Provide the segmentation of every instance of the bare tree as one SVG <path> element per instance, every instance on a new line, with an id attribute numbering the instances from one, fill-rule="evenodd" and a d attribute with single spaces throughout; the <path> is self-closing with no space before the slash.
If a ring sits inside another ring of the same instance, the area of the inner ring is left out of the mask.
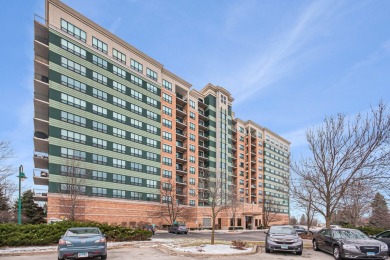
<path id="1" fill-rule="evenodd" d="M 341 201 L 348 189 L 358 182 L 370 182 L 374 185 L 376 180 L 380 179 L 385 176 L 389 168 L 390 156 L 389 142 L 390 136 L 390 117 L 388 108 L 381 102 L 376 109 L 372 108 L 370 113 L 364 117 L 360 114 L 356 116 L 354 120 L 348 120 L 344 114 L 340 114 L 335 117 L 327 117 L 322 125 L 307 131 L 306 136 L 312 155 L 302 159 L 294 164 L 292 168 L 296 175 L 299 183 L 307 181 L 314 190 L 315 198 L 313 201 L 313 207 L 319 214 L 323 215 L 326 221 L 326 226 L 329 228 L 332 216 L 340 205 Z"/>
<path id="2" fill-rule="evenodd" d="M 233 225 L 232 226 L 233 231 L 235 230 L 236 220 L 238 216 L 238 212 L 241 207 L 243 207 L 243 203 L 241 201 L 240 203 L 239 197 L 237 193 L 237 189 L 231 189 L 229 192 L 229 203 L 228 212 L 230 217 L 233 221 L 232 222 Z"/>
<path id="3" fill-rule="evenodd" d="M 81 216 L 85 213 L 86 193 L 86 188 L 85 184 L 87 177 L 89 173 L 86 169 L 80 167 L 82 162 L 72 159 L 67 159 L 66 164 L 61 167 L 61 172 L 63 179 L 60 188 L 61 197 L 60 200 L 61 211 L 63 211 L 67 219 L 72 221 L 79 220 Z"/>
<path id="4" fill-rule="evenodd" d="M 211 244 L 214 245 L 215 239 L 215 223 L 216 219 L 221 212 L 228 209 L 230 206 L 230 200 L 229 202 L 230 197 L 225 188 L 225 184 L 220 177 L 211 177 L 212 175 L 209 176 L 208 186 L 209 204 L 210 204 L 211 216 L 212 229 L 211 238 Z"/>
<path id="5" fill-rule="evenodd" d="M 12 157 L 14 153 L 10 142 L 8 141 L 1 140 L 0 143 L 0 185 L 2 186 L 6 184 L 5 182 L 6 178 L 7 178 L 12 175 L 15 171 L 14 167 L 11 165 L 6 163 L 6 161 Z"/>
<path id="6" fill-rule="evenodd" d="M 370 205 L 372 201 L 374 196 L 374 192 L 373 188 L 370 183 L 360 181 L 356 181 L 354 185 L 348 188 L 345 194 L 342 198 L 338 212 L 339 218 L 340 221 L 346 223 L 356 226 L 363 225 L 363 217 L 370 212 Z"/>
<path id="7" fill-rule="evenodd" d="M 280 221 L 282 218 L 280 214 L 279 213 L 279 209 L 280 207 L 278 202 L 273 200 L 269 195 L 265 195 L 263 202 L 263 206 L 262 219 L 264 226 L 267 227 L 273 222 Z"/>
<path id="8" fill-rule="evenodd" d="M 157 214 L 156 218 L 157 217 L 164 219 L 171 225 L 175 223 L 178 218 L 183 217 L 186 212 L 185 204 L 180 204 L 176 198 L 177 194 L 183 192 L 179 189 L 177 189 L 170 179 L 168 182 L 163 182 L 161 185 L 161 189 L 162 205 L 159 211 L 152 214 Z"/>

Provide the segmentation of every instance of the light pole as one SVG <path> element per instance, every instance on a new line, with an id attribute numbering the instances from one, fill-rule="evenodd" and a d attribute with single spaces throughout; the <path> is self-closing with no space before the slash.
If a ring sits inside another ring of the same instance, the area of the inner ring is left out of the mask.
<path id="1" fill-rule="evenodd" d="M 21 181 L 27 178 L 23 172 L 23 167 L 24 166 L 20 165 L 19 170 L 19 175 L 17 176 L 19 179 L 19 190 L 18 207 L 18 224 L 21 224 Z"/>

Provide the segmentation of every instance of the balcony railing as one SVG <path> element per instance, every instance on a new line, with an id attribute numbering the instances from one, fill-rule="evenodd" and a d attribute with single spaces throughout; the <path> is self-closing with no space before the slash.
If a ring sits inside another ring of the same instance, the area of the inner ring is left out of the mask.
<path id="1" fill-rule="evenodd" d="M 37 73 L 35 73 L 34 76 L 34 78 L 45 83 L 49 83 L 49 80 L 47 76 L 41 75 Z"/>

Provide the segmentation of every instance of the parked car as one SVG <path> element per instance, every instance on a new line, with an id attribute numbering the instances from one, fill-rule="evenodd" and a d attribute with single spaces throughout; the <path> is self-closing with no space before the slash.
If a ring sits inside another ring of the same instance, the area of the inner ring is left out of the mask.
<path id="1" fill-rule="evenodd" d="M 297 233 L 298 235 L 305 234 L 309 232 L 311 231 L 307 231 L 307 228 L 303 226 L 298 225 L 294 225 L 293 227 Z"/>
<path id="2" fill-rule="evenodd" d="M 146 230 L 151 231 L 154 236 L 156 229 L 151 225 L 145 225 L 144 227 L 143 225 L 143 230 Z"/>
<path id="3" fill-rule="evenodd" d="M 319 231 L 312 240 L 314 251 L 322 250 L 333 255 L 336 260 L 347 258 L 358 259 L 388 259 L 388 248 L 385 243 L 370 238 L 360 231 L 355 229 L 339 228 L 333 229 L 324 228 Z"/>
<path id="4" fill-rule="evenodd" d="M 302 255 L 303 248 L 303 244 L 302 240 L 298 235 L 294 228 L 291 226 L 271 226 L 266 234 L 265 243 L 265 249 L 266 253 L 270 253 L 274 251 L 285 251 L 294 252 L 298 255 Z"/>
<path id="5" fill-rule="evenodd" d="M 387 230 L 383 232 L 373 236 L 371 238 L 381 241 L 387 244 L 387 247 L 390 249 L 390 230 Z M 390 256 L 390 250 L 389 251 L 388 250 Z"/>
<path id="6" fill-rule="evenodd" d="M 186 225 L 184 224 L 175 224 L 173 225 L 168 228 L 168 232 L 170 233 L 181 234 L 186 234 L 188 233 L 188 229 Z"/>
<path id="7" fill-rule="evenodd" d="M 105 236 L 101 232 L 99 228 L 91 227 L 78 227 L 68 229 L 59 241 L 58 246 L 58 259 L 60 260 L 70 258 L 76 258 L 99 257 L 102 259 L 107 259 L 107 244 Z"/>

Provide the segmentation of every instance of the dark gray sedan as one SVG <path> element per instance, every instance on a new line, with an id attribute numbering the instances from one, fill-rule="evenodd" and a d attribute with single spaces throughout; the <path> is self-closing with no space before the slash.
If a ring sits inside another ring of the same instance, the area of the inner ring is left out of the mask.
<path id="1" fill-rule="evenodd" d="M 67 259 L 74 259 L 92 257 L 99 257 L 102 259 L 107 259 L 107 244 L 105 236 L 101 232 L 99 228 L 91 227 L 79 227 L 68 229 L 64 235 L 60 238 L 58 245 L 58 260 Z"/>
<path id="2" fill-rule="evenodd" d="M 269 253 L 273 251 L 283 251 L 294 252 L 298 255 L 302 255 L 303 247 L 303 243 L 301 239 L 295 230 L 292 226 L 271 226 L 266 234 L 265 249 L 266 253 Z"/>
<path id="3" fill-rule="evenodd" d="M 313 239 L 313 250 L 322 250 L 332 254 L 336 260 L 345 259 L 388 259 L 388 248 L 385 243 L 370 238 L 360 231 L 355 229 L 338 228 L 334 229 L 328 229 L 326 228 L 319 231 Z"/>
<path id="4" fill-rule="evenodd" d="M 388 248 L 390 248 L 390 230 L 387 230 L 374 236 L 371 237 L 375 239 L 381 241 L 387 244 Z"/>

